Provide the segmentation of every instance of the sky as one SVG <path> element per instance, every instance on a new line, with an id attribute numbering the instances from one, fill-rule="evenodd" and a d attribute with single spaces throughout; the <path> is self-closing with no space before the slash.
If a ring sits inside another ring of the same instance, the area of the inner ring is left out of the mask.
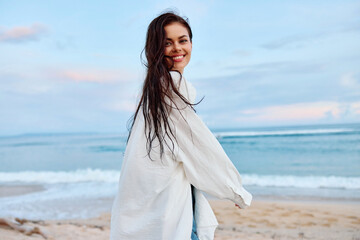
<path id="1" fill-rule="evenodd" d="M 211 129 L 350 123 L 360 123 L 360 1 L 337 1 L 333 0 L 303 1 L 222 1 L 218 0 L 208 1 L 191 0 L 175 1 L 72 1 L 66 0 L 42 1 L 0 0 L 0 135 L 55 132 L 126 132 L 128 121 L 134 112 L 139 96 L 146 69 L 142 64 L 140 56 L 144 46 L 147 27 L 150 21 L 166 10 L 172 10 L 188 18 L 193 32 L 193 45 L 192 58 L 184 73 L 185 78 L 193 84 L 197 91 L 197 100 L 204 99 L 196 108 L 198 114 Z"/>

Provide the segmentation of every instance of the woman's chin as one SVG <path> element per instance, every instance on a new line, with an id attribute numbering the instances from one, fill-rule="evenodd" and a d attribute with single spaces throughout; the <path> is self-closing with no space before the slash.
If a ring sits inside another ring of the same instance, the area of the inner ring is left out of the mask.
<path id="1" fill-rule="evenodd" d="M 182 65 L 178 64 L 180 65 L 175 65 L 172 69 L 172 70 L 179 71 L 181 73 L 183 73 L 184 69 L 186 66 L 185 64 L 180 64 Z"/>

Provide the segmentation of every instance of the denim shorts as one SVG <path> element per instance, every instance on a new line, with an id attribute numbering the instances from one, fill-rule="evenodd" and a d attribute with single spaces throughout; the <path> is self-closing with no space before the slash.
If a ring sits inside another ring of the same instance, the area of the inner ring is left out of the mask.
<path id="1" fill-rule="evenodd" d="M 193 211 L 193 223 L 191 236 L 191 240 L 199 240 L 198 236 L 197 235 L 196 225 L 195 218 L 195 203 L 194 188 L 192 184 L 191 186 L 192 201 Z"/>

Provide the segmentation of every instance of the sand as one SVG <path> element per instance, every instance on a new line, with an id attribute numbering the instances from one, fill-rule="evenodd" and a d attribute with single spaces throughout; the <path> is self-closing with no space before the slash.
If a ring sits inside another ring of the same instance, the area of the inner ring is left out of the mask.
<path id="1" fill-rule="evenodd" d="M 259 239 L 263 240 L 270 239 L 323 239 L 360 240 L 360 204 L 351 202 L 334 202 L 320 201 L 316 202 L 276 201 L 253 201 L 253 205 L 245 210 L 236 208 L 230 201 L 212 200 L 210 202 L 212 206 L 220 224 L 216 231 L 215 239 L 227 240 L 238 239 Z M 81 220 L 48 220 L 37 222 L 27 222 L 26 225 L 39 227 L 50 239 L 95 240 L 109 239 L 110 214 L 107 213 L 97 218 Z M 40 239 L 44 239 L 41 235 L 34 234 L 30 237 L 5 227 L 0 227 L 0 240 Z"/>
<path id="2" fill-rule="evenodd" d="M 32 184 L 30 185 L 0 185 L 0 198 L 3 197 L 16 196 L 20 195 L 24 195 L 30 193 L 41 191 L 43 191 L 46 189 L 41 185 Z"/>

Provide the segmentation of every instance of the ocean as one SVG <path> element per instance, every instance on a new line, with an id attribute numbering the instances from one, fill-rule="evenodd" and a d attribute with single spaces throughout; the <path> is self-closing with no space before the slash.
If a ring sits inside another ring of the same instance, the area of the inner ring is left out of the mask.
<path id="1" fill-rule="evenodd" d="M 0 136 L 0 206 L 0 218 L 9 216 L 32 219 L 62 219 L 95 217 L 102 213 L 110 210 L 112 202 L 117 190 L 117 184 L 120 174 L 121 165 L 126 145 L 127 134 L 91 133 L 50 133 L 46 134 L 27 134 L 12 136 Z M 269 199 L 311 201 L 343 201 L 360 203 L 360 123 L 339 125 L 276 127 L 236 129 L 217 129 L 213 132 L 241 174 L 245 188 L 253 194 L 254 200 L 265 200 Z M 15 195 L 9 190 L 26 187 L 32 189 L 29 193 Z"/>

